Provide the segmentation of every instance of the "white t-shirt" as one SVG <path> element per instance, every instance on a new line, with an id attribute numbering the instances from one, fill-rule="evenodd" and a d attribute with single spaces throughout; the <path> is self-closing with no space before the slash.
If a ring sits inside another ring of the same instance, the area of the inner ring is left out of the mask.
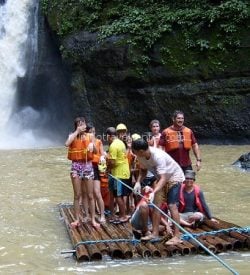
<path id="1" fill-rule="evenodd" d="M 170 156 L 165 152 L 163 150 L 149 146 L 150 154 L 151 154 L 150 159 L 147 160 L 145 157 L 138 157 L 138 161 L 139 161 L 141 167 L 146 169 L 153 173 L 159 179 L 159 175 L 166 174 L 168 182 L 183 182 L 185 178 L 182 170 L 178 163 Z"/>

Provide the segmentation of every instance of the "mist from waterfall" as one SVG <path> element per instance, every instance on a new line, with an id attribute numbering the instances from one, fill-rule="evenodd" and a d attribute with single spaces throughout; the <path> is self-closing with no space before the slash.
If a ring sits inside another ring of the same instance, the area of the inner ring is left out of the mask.
<path id="1" fill-rule="evenodd" d="M 56 142 L 52 137 L 48 138 L 46 130 L 42 127 L 46 122 L 50 120 L 49 115 L 45 110 L 36 110 L 31 106 L 24 106 L 21 108 L 17 108 L 16 97 L 18 81 L 25 77 L 28 83 L 30 74 L 35 69 L 34 65 L 36 61 L 38 49 L 37 43 L 38 39 L 38 14 L 39 0 L 8 0 L 0 3 L 0 134 L 0 149 L 19 148 L 33 148 L 54 146 Z M 19 97 L 25 96 L 21 94 Z"/>

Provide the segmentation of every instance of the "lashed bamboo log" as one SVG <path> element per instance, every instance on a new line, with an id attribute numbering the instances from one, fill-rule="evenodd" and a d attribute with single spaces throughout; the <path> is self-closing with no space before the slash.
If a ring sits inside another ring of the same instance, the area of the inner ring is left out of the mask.
<path id="1" fill-rule="evenodd" d="M 101 239 L 98 233 L 99 230 L 96 230 L 91 226 L 87 223 L 84 223 L 83 226 L 83 230 L 84 228 L 85 232 L 89 234 L 90 238 L 94 239 L 95 241 L 99 241 Z M 96 245 L 103 255 L 104 254 L 108 254 L 109 249 L 108 248 L 106 244 L 102 243 L 97 243 Z"/>
<path id="2" fill-rule="evenodd" d="M 74 247 L 79 243 L 81 242 L 81 238 L 79 234 L 76 229 L 71 228 L 71 221 L 70 217 L 66 212 L 66 207 L 64 208 L 60 208 L 61 216 L 63 217 L 66 228 L 70 237 L 72 243 Z M 85 246 L 84 245 L 80 245 L 76 247 L 75 255 L 78 261 L 89 261 L 90 259 L 88 252 Z"/>
<path id="3" fill-rule="evenodd" d="M 177 254 L 181 255 L 181 252 L 179 248 L 173 245 L 163 245 L 167 248 L 166 249 L 168 252 L 169 253 L 172 255 L 179 255 Z"/>
<path id="4" fill-rule="evenodd" d="M 240 226 L 233 223 L 230 223 L 226 221 L 222 220 L 218 218 L 216 218 L 219 222 L 224 228 L 236 227 L 241 228 Z M 238 233 L 240 234 L 245 237 L 246 237 L 245 245 L 246 247 L 250 247 L 250 235 L 246 233 L 241 232 L 243 233 Z"/>
<path id="5" fill-rule="evenodd" d="M 109 226 L 111 226 L 111 224 L 103 224 L 102 227 L 106 234 L 110 239 L 117 238 L 119 237 L 115 234 L 115 233 L 113 229 Z M 125 245 L 121 243 L 115 243 L 116 247 L 119 248 L 122 254 L 122 258 L 125 258 L 124 251 L 127 251 L 128 248 L 123 246 Z"/>
<path id="6" fill-rule="evenodd" d="M 230 235 L 230 236 L 235 238 L 241 241 L 244 245 L 245 246 L 249 247 L 250 243 L 249 241 L 249 237 L 247 236 L 245 236 L 239 233 L 234 231 L 231 231 L 227 233 Z M 204 224 L 215 230 L 218 230 L 225 229 L 221 224 L 217 224 L 206 219 L 205 221 L 204 219 Z"/>
<path id="7" fill-rule="evenodd" d="M 119 243 L 119 244 L 121 247 L 123 251 L 124 255 L 125 258 L 128 259 L 133 257 L 132 247 L 130 246 L 126 243 Z M 121 232 L 119 232 L 116 226 L 112 224 L 109 227 L 110 230 L 112 230 L 112 234 L 113 238 L 122 239 L 128 239 L 122 235 Z"/>
<path id="8" fill-rule="evenodd" d="M 225 251 L 234 249 L 233 248 L 233 244 L 230 242 L 220 237 L 223 234 L 218 235 L 217 233 L 215 237 L 215 234 L 213 237 L 217 242 L 222 244 L 223 246 L 223 250 Z M 213 230 L 208 227 L 209 226 L 203 225 L 201 225 L 201 229 L 205 231 L 203 232 L 209 232 Z"/>
<path id="9" fill-rule="evenodd" d="M 140 243 L 135 246 L 135 247 L 139 255 L 143 258 L 145 258 L 152 257 L 152 253 L 151 252 L 144 244 Z"/>
<path id="10" fill-rule="evenodd" d="M 214 253 L 217 253 L 217 248 L 213 245 L 209 243 L 206 239 L 199 237 L 196 239 L 198 240 L 211 251 Z M 195 230 L 187 227 L 185 228 L 188 232 L 193 233 L 198 233 L 197 230 Z M 205 252 L 201 246 L 198 246 L 198 251 L 201 253 Z M 190 241 L 194 246 L 196 242 L 194 240 L 190 240 Z"/>
<path id="11" fill-rule="evenodd" d="M 117 258 L 121 259 L 125 257 L 124 256 L 121 248 L 117 243 L 111 242 L 109 242 L 106 244 L 109 249 L 108 250 L 108 254 L 113 258 Z M 111 236 L 105 232 L 107 231 L 104 229 L 105 225 L 104 223 L 100 229 L 98 229 L 97 234 L 99 234 L 100 238 L 100 239 L 105 240 L 112 240 L 112 236 Z"/>
<path id="12" fill-rule="evenodd" d="M 132 228 L 130 224 L 131 223 L 126 223 L 124 224 L 120 224 L 115 226 L 117 234 L 118 233 L 119 238 L 130 239 L 132 241 L 133 236 L 132 232 Z M 131 251 L 132 253 L 132 258 L 135 251 L 134 243 L 130 242 L 132 243 L 127 243 L 127 245 Z M 127 229 L 130 228 L 130 230 Z"/>
<path id="13" fill-rule="evenodd" d="M 165 257 L 170 257 L 174 255 L 169 251 L 167 250 L 165 246 L 161 243 L 154 243 L 154 244 L 159 251 L 160 251 L 162 256 Z"/>
<path id="14" fill-rule="evenodd" d="M 200 238 L 207 241 L 209 243 L 215 246 L 217 250 L 217 252 L 220 252 L 224 250 L 224 248 L 223 243 L 222 245 L 223 240 L 221 240 L 210 235 L 206 235 L 208 236 L 201 236 Z M 203 233 L 207 232 L 199 228 L 195 229 L 197 230 L 193 230 L 193 232 L 200 234 L 198 233 Z"/>
<path id="15" fill-rule="evenodd" d="M 197 249 L 198 250 L 196 246 L 195 246 L 189 242 L 187 241 L 183 241 L 183 245 L 184 245 L 189 248 L 192 254 L 193 254 L 197 253 Z"/>
<path id="16" fill-rule="evenodd" d="M 243 247 L 244 246 L 244 242 L 235 238 L 232 237 L 227 234 L 229 233 L 217 233 L 217 237 L 218 236 L 222 239 L 226 241 L 231 243 L 233 247 L 233 249 L 239 249 Z M 204 225 L 200 226 L 203 228 L 207 228 L 209 231 L 213 231 L 215 229 L 213 228 L 212 228 L 207 225 L 202 224 Z"/>
<path id="17" fill-rule="evenodd" d="M 151 251 L 152 257 L 158 258 L 161 257 L 161 253 L 160 251 L 153 243 L 149 242 L 145 242 L 144 245 Z"/>
<path id="18" fill-rule="evenodd" d="M 100 260 L 102 259 L 102 255 L 100 251 L 95 244 L 86 244 L 85 247 L 86 247 L 91 260 Z M 89 241 L 93 240 L 91 236 L 84 230 L 83 229 L 82 225 L 81 225 L 77 227 L 77 231 L 78 231 L 81 237 L 81 241 L 83 242 L 85 241 Z M 72 212 L 73 212 L 72 209 L 68 208 L 68 213 L 70 216 L 72 220 L 74 220 L 74 216 Z"/>
<path id="19" fill-rule="evenodd" d="M 181 244 L 176 244 L 175 246 L 180 249 L 181 255 L 185 256 L 183 255 L 189 255 L 191 253 L 191 249 L 187 246 L 184 244 L 183 244 L 179 243 Z"/>

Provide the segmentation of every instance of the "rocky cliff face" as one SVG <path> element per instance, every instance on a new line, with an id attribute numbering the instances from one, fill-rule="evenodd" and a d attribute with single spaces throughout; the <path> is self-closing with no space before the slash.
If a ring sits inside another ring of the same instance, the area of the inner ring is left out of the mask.
<path id="1" fill-rule="evenodd" d="M 177 75 L 172 73 L 162 66 L 157 58 L 157 49 L 153 54 L 155 58 L 149 69 L 147 76 L 141 76 L 136 73 L 130 61 L 128 47 L 119 43 L 120 37 L 112 37 L 105 40 L 101 45 L 97 40 L 97 33 L 80 32 L 63 39 L 62 44 L 65 52 L 70 53 L 70 57 L 65 58 L 72 71 L 72 87 L 74 111 L 75 115 L 82 113 L 95 124 L 99 132 L 103 131 L 109 126 L 113 126 L 120 122 L 126 123 L 131 132 L 140 132 L 147 131 L 149 122 L 155 118 L 161 121 L 162 127 L 168 126 L 171 122 L 171 115 L 174 110 L 181 109 L 185 112 L 186 125 L 191 127 L 198 137 L 205 139 L 222 140 L 232 139 L 249 141 L 250 135 L 250 125 L 249 121 L 250 107 L 250 70 L 246 68 L 242 71 L 232 69 L 219 74 L 212 73 L 205 80 L 203 75 L 197 71 Z"/>
<path id="2" fill-rule="evenodd" d="M 187 126 L 191 127 L 200 139 L 217 140 L 221 142 L 228 140 L 243 141 L 250 141 L 250 125 L 249 121 L 250 105 L 250 55 L 249 14 L 245 1 L 185 1 L 185 5 L 180 1 L 109 1 L 93 0 L 89 1 L 43 0 L 44 9 L 49 23 L 62 54 L 63 63 L 67 65 L 70 74 L 72 102 L 74 116 L 83 115 L 94 123 L 99 133 L 103 132 L 109 126 L 114 126 L 121 122 L 125 123 L 132 132 L 148 132 L 148 124 L 153 119 L 159 119 L 163 128 L 171 125 L 171 115 L 174 110 L 179 109 L 184 111 Z M 98 39 L 99 34 L 107 34 L 103 40 Z"/>

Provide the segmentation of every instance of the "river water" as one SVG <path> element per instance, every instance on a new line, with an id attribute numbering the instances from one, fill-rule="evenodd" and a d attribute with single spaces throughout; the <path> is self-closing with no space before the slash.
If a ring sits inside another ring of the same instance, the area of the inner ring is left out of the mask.
<path id="1" fill-rule="evenodd" d="M 194 255 L 190 256 L 175 256 L 170 258 L 141 260 L 115 260 L 107 259 L 100 262 L 77 263 L 71 254 L 61 254 L 61 251 L 72 248 L 67 232 L 58 210 L 58 204 L 64 202 L 71 202 L 73 194 L 69 176 L 70 163 L 66 158 L 66 147 L 55 148 L 22 150 L 0 150 L 1 191 L 0 196 L 1 203 L 0 214 L 0 273 L 7 274 L 115 274 L 119 272 L 125 274 L 169 274 L 231 274 L 226 268 L 211 256 Z M 202 186 L 208 203 L 214 215 L 223 219 L 242 226 L 250 226 L 250 221 L 249 211 L 250 207 L 250 175 L 230 165 L 242 154 L 250 151 L 250 145 L 229 146 L 201 145 L 203 166 L 197 177 L 197 182 Z M 240 274 L 249 274 L 250 266 L 250 251 L 240 252 L 233 251 L 217 255 Z"/>

